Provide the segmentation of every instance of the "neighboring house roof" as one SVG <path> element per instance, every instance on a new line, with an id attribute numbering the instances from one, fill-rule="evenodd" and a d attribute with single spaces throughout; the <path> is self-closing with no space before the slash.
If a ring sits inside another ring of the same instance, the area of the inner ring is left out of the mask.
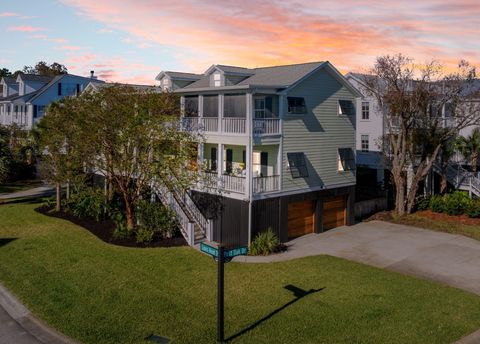
<path id="1" fill-rule="evenodd" d="M 253 75 L 254 71 L 251 69 L 243 67 L 232 66 L 222 65 L 212 65 L 204 74 L 204 75 L 208 75 L 212 73 L 215 70 L 219 70 L 227 74 L 240 75 Z"/>
<path id="2" fill-rule="evenodd" d="M 157 86 L 147 85 L 132 84 L 120 83 L 101 83 L 94 81 L 90 82 L 85 88 L 85 90 L 88 88 L 92 88 L 96 90 L 107 87 L 111 87 L 115 85 L 118 85 L 131 87 L 137 90 L 152 90 L 156 92 L 161 92 L 161 88 Z"/>
<path id="3" fill-rule="evenodd" d="M 0 97 L 0 102 L 10 101 L 18 97 L 18 93 L 15 93 L 11 95 L 6 97 Z"/>
<path id="4" fill-rule="evenodd" d="M 190 80 L 194 81 L 199 80 L 202 76 L 201 74 L 187 73 L 183 72 L 167 71 L 163 71 L 159 73 L 155 79 L 158 80 L 162 79 L 162 78 L 166 75 L 173 79 Z"/>
<path id="5" fill-rule="evenodd" d="M 24 74 L 20 73 L 17 78 L 17 81 L 19 78 L 25 81 L 42 82 L 47 83 L 51 81 L 54 77 L 55 76 L 49 76 L 30 74 Z"/>
<path id="6" fill-rule="evenodd" d="M 2 80 L 7 84 L 16 84 L 16 79 L 13 77 L 7 76 L 3 76 L 1 80 Z"/>

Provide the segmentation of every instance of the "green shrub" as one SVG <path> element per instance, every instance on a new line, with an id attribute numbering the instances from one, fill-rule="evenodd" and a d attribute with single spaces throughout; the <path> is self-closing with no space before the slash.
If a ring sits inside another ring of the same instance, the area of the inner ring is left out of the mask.
<path id="1" fill-rule="evenodd" d="M 251 243 L 249 250 L 249 254 L 254 256 L 259 255 L 268 255 L 274 252 L 276 252 L 277 248 L 280 244 L 278 237 L 274 233 L 270 227 L 266 232 L 259 233 Z"/>
<path id="2" fill-rule="evenodd" d="M 445 204 L 443 196 L 439 195 L 435 195 L 430 198 L 429 204 L 429 208 L 434 212 L 441 213 L 445 211 Z"/>
<path id="3" fill-rule="evenodd" d="M 431 196 L 427 195 L 428 196 L 422 196 L 418 197 L 416 202 L 417 206 L 417 210 L 421 210 L 420 211 L 429 209 L 430 204 Z"/>
<path id="4" fill-rule="evenodd" d="M 452 193 L 444 195 L 444 211 L 449 215 L 459 215 L 464 214 L 470 205 L 471 201 L 467 193 L 460 191 L 455 191 Z"/>
<path id="5" fill-rule="evenodd" d="M 73 193 L 70 197 L 70 199 L 64 201 L 64 207 L 66 211 L 71 212 L 75 216 L 81 218 L 91 218 L 99 221 L 105 218 L 106 214 L 106 204 L 105 204 L 103 191 L 99 189 L 85 188 L 76 193 Z"/>
<path id="6" fill-rule="evenodd" d="M 139 243 L 149 243 L 153 241 L 155 234 L 155 232 L 149 229 L 142 227 L 138 227 L 135 232 L 136 242 Z"/>
<path id="7" fill-rule="evenodd" d="M 466 213 L 469 217 L 474 218 L 479 218 L 480 216 L 480 200 L 476 199 L 478 200 L 471 200 L 469 207 L 466 209 Z"/>
<path id="8" fill-rule="evenodd" d="M 148 242 L 153 240 L 156 235 L 162 238 L 170 238 L 178 234 L 178 228 L 175 215 L 172 211 L 161 204 L 144 201 L 141 201 L 136 208 L 136 219 L 138 224 L 136 231 L 137 242 Z M 148 231 L 152 233 L 149 235 L 145 234 Z M 143 239 L 145 241 L 138 241 Z"/>

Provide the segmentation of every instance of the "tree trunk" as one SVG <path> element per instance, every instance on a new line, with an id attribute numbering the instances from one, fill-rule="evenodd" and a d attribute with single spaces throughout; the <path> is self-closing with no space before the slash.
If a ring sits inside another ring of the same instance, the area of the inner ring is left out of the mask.
<path id="1" fill-rule="evenodd" d="M 66 188 L 66 199 L 69 200 L 70 198 L 70 183 L 71 182 L 67 181 Z"/>
<path id="2" fill-rule="evenodd" d="M 61 211 L 61 185 L 58 181 L 56 184 L 56 211 L 59 212 Z"/>
<path id="3" fill-rule="evenodd" d="M 471 154 L 471 164 L 472 172 L 476 173 L 477 171 L 478 155 L 477 151 Z"/>
<path id="4" fill-rule="evenodd" d="M 441 176 L 440 177 L 440 194 L 442 194 L 442 195 L 446 193 L 448 185 L 448 181 L 447 177 L 446 172 L 442 172 Z"/>
<path id="5" fill-rule="evenodd" d="M 405 211 L 405 180 L 403 176 L 399 176 L 395 177 L 394 175 L 395 191 L 396 195 L 395 196 L 395 213 L 399 215 L 403 215 Z"/>
<path id="6" fill-rule="evenodd" d="M 128 231 L 132 231 L 134 228 L 134 221 L 133 206 L 131 202 L 128 197 L 125 196 L 124 198 L 125 202 L 126 216 L 127 225 L 127 229 Z"/>

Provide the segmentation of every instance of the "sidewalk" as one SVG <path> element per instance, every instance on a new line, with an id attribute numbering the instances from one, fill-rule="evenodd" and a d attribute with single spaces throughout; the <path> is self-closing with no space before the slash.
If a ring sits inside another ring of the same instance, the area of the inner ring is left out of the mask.
<path id="1" fill-rule="evenodd" d="M 76 342 L 55 331 L 44 324 L 32 315 L 30 311 L 21 304 L 19 300 L 0 284 L 0 344 L 75 344 Z"/>

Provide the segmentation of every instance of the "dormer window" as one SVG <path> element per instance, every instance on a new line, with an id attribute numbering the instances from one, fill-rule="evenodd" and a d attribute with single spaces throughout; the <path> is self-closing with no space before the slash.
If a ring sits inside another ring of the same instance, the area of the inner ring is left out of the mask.
<path id="1" fill-rule="evenodd" d="M 168 90 L 170 87 L 170 80 L 166 77 L 165 76 L 162 80 L 162 86 L 163 90 Z"/>
<path id="2" fill-rule="evenodd" d="M 213 74 L 214 86 L 216 87 L 220 87 L 221 85 L 221 74 L 218 72 L 217 72 Z"/>

